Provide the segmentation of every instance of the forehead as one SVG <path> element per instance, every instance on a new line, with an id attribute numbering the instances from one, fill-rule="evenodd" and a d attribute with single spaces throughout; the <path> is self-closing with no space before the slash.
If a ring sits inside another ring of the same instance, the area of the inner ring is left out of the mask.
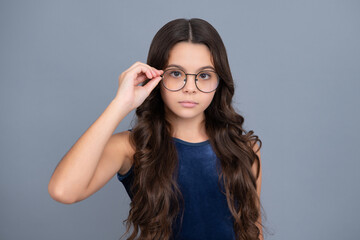
<path id="1" fill-rule="evenodd" d="M 169 53 L 169 57 L 167 65 L 173 64 L 182 66 L 183 69 L 187 71 L 195 71 L 205 66 L 210 66 L 214 67 L 210 50 L 205 44 L 197 43 L 183 42 L 179 42 L 173 46 Z"/>

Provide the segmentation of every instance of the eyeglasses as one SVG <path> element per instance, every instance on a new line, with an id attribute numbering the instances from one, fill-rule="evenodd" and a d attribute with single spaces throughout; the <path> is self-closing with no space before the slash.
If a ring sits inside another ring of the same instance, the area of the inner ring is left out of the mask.
<path id="1" fill-rule="evenodd" d="M 188 74 L 183 71 L 179 69 L 168 69 L 161 75 L 162 79 L 161 81 L 164 87 L 170 91 L 178 91 L 185 87 L 187 80 L 187 75 L 195 75 L 195 84 L 198 90 L 205 93 L 209 93 L 215 91 L 218 86 L 220 78 L 217 73 L 211 70 L 203 70 L 196 74 Z"/>

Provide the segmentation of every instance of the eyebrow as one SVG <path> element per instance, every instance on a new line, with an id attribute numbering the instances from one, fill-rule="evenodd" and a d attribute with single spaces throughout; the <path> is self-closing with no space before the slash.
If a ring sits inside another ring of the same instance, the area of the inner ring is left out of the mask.
<path id="1" fill-rule="evenodd" d="M 185 70 L 182 66 L 175 64 L 171 64 L 169 65 L 165 68 L 175 67 L 179 68 L 185 71 Z M 204 66 L 198 69 L 197 71 L 204 70 L 202 69 L 207 69 L 209 68 L 214 70 L 215 71 L 214 67 L 213 67 L 209 65 L 208 66 Z"/>

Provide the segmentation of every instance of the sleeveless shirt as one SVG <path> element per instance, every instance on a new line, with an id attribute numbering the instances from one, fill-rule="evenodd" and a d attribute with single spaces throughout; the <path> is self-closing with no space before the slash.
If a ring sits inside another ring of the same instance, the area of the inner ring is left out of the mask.
<path id="1" fill-rule="evenodd" d="M 181 229 L 179 223 L 176 218 L 176 224 L 173 230 L 173 235 L 174 239 L 184 239 L 188 240 L 195 239 L 202 239 L 213 240 L 211 239 L 231 240 L 235 239 L 233 227 L 233 218 L 227 205 L 226 197 L 220 190 L 218 183 L 218 174 L 216 170 L 216 164 L 219 160 L 213 150 L 209 140 L 196 143 L 189 142 L 173 137 L 174 142 L 177 150 L 179 163 L 178 182 L 181 192 L 184 198 L 184 214 Z M 134 164 L 125 175 L 117 174 L 117 178 L 124 186 L 131 200 L 133 196 L 130 190 L 133 180 L 134 174 L 133 170 Z M 224 191 L 223 184 L 221 184 L 223 193 Z"/>

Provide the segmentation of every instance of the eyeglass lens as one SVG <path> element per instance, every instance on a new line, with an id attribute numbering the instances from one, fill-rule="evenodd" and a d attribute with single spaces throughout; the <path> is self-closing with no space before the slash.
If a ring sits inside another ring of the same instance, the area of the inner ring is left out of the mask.
<path id="1" fill-rule="evenodd" d="M 182 70 L 178 69 L 169 69 L 164 72 L 163 77 L 163 83 L 165 87 L 169 90 L 173 91 L 177 91 L 181 89 L 185 86 L 186 82 L 186 75 Z M 218 85 L 219 79 L 218 75 L 213 71 L 209 70 L 205 70 L 200 72 L 196 75 L 196 79 L 195 82 L 197 87 L 200 91 L 207 92 L 211 92 L 215 90 L 216 89 Z"/>

